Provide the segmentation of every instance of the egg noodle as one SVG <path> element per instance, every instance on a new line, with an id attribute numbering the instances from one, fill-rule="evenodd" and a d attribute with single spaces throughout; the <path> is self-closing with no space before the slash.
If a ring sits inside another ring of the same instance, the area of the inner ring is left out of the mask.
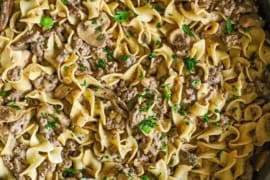
<path id="1" fill-rule="evenodd" d="M 94 179 L 101 180 L 120 179 L 165 180 L 252 179 L 253 172 L 258 171 L 262 168 L 268 154 L 262 147 L 266 142 L 270 141 L 270 65 L 270 46 L 267 33 L 263 30 L 264 22 L 257 14 L 257 9 L 253 1 L 229 0 L 220 1 L 198 0 L 185 1 L 180 0 L 2 0 L 0 11 L 0 74 L 0 130 L 0 179 L 33 179 Z"/>

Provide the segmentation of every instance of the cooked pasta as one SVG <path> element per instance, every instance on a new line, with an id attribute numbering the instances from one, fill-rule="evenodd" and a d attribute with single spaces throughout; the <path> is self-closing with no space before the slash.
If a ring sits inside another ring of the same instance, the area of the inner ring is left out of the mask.
<path id="1" fill-rule="evenodd" d="M 270 46 L 268 36 L 263 29 L 264 22 L 257 13 L 257 9 L 253 0 L 219 0 L 116 0 L 2 0 L 0 7 L 0 141 L 0 179 L 39 179 L 87 179 L 108 180 L 112 179 L 173 180 L 203 180 L 218 179 L 222 180 L 251 179 L 254 171 L 259 171 L 268 155 L 261 146 L 270 141 Z"/>

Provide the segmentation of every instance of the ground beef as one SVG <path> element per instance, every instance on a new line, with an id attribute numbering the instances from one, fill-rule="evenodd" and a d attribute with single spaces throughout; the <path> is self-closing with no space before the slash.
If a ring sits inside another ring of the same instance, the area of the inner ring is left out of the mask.
<path id="1" fill-rule="evenodd" d="M 181 150 L 180 153 L 180 162 L 184 164 L 194 166 L 196 164 L 198 157 L 195 155 L 197 154 L 191 153 L 190 152 L 185 150 Z"/>
<path id="2" fill-rule="evenodd" d="M 6 166 L 12 173 L 16 178 L 19 178 L 19 174 L 24 171 L 27 167 L 28 165 L 26 163 L 26 151 L 28 147 L 27 145 L 19 144 L 17 144 L 14 149 L 13 151 L 13 155 L 11 156 L 3 156 L 3 159 L 4 163 Z"/>
<path id="3" fill-rule="evenodd" d="M 0 15 L 0 31 L 6 28 L 7 24 L 8 24 L 10 17 L 10 16 L 12 12 L 14 1 L 12 0 L 3 0 L 2 2 L 1 0 Z"/>
<path id="4" fill-rule="evenodd" d="M 2 106 L 0 106 L 0 123 L 2 121 L 6 121 L 13 118 L 14 116 L 12 112 L 11 112 L 9 108 Z"/>
<path id="5" fill-rule="evenodd" d="M 210 85 L 215 85 L 220 83 L 222 79 L 221 69 L 220 67 L 216 67 L 214 68 L 210 68 L 209 74 L 208 76 L 207 83 Z"/>
<path id="6" fill-rule="evenodd" d="M 24 98 L 24 93 L 22 91 L 18 91 L 16 90 L 11 92 L 10 92 L 9 96 L 6 97 L 5 100 L 6 103 L 13 101 L 14 102 L 18 102 Z"/>
<path id="7" fill-rule="evenodd" d="M 196 100 L 196 93 L 195 89 L 191 88 L 186 88 L 185 90 L 184 88 L 183 94 L 183 98 L 182 103 L 187 104 L 189 104 Z"/>
<path id="8" fill-rule="evenodd" d="M 109 116 L 107 116 L 105 128 L 108 130 L 116 130 L 118 129 L 123 130 L 125 127 L 125 122 L 121 119 L 121 115 L 120 114 L 113 111 L 110 111 Z"/>
<path id="9" fill-rule="evenodd" d="M 36 89 L 43 90 L 43 89 L 48 92 L 53 91 L 56 87 L 58 83 L 58 79 L 56 75 L 50 75 L 46 74 L 45 76 L 41 76 L 36 79 L 32 81 L 34 86 L 35 86 Z"/>
<path id="10" fill-rule="evenodd" d="M 18 66 L 17 66 L 12 69 L 8 71 L 7 76 L 9 80 L 13 81 L 17 81 L 21 79 L 22 73 L 22 69 Z"/>
<path id="11" fill-rule="evenodd" d="M 37 168 L 38 174 L 38 179 L 40 180 L 44 180 L 48 179 L 45 177 L 50 173 L 54 173 L 55 169 L 56 171 L 57 164 L 50 163 L 48 160 L 46 160 Z"/>
<path id="12" fill-rule="evenodd" d="M 80 55 L 81 56 L 88 56 L 91 51 L 91 50 L 90 46 L 77 36 L 73 36 L 72 41 L 72 47 L 76 53 L 76 50 Z"/>
<path id="13" fill-rule="evenodd" d="M 64 98 L 72 91 L 73 87 L 63 84 L 61 84 L 55 88 L 54 93 L 55 98 L 62 99 Z"/>
<path id="14" fill-rule="evenodd" d="M 193 42 L 191 38 L 188 36 L 184 34 L 178 34 L 178 35 L 172 43 L 173 44 L 171 44 L 175 51 L 177 55 L 183 57 L 187 55 L 187 51 L 190 49 Z"/>
<path id="15" fill-rule="evenodd" d="M 20 133 L 27 128 L 28 124 L 29 124 L 31 119 L 31 115 L 29 114 L 24 114 L 20 119 L 10 124 L 10 132 L 14 134 L 16 134 Z"/>

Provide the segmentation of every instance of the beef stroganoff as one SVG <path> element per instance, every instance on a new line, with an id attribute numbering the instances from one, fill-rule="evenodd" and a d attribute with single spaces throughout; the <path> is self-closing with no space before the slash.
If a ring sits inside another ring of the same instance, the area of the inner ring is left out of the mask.
<path id="1" fill-rule="evenodd" d="M 95 179 L 100 180 L 121 179 L 164 180 L 206 180 L 211 179 L 232 180 L 252 179 L 252 174 L 263 166 L 267 154 L 261 147 L 270 140 L 270 42 L 267 34 L 263 29 L 264 24 L 253 1 L 249 0 L 212 0 L 116 0 L 1 0 L 0 13 L 0 130 L 0 179 L 38 180 L 47 179 Z"/>

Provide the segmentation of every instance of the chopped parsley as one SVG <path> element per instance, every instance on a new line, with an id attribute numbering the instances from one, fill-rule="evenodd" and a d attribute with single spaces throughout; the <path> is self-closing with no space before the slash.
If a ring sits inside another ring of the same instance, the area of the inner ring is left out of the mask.
<path id="1" fill-rule="evenodd" d="M 174 54 L 171 56 L 173 60 L 176 60 L 177 59 L 177 55 L 175 54 Z"/>
<path id="2" fill-rule="evenodd" d="M 131 59 L 131 55 L 123 55 L 120 57 L 121 61 L 123 61 L 125 62 Z"/>
<path id="3" fill-rule="evenodd" d="M 104 59 L 99 59 L 97 65 L 99 68 L 104 69 L 105 68 L 105 64 L 106 64 Z"/>
<path id="4" fill-rule="evenodd" d="M 92 24 L 97 24 L 97 18 L 93 18 L 92 20 Z"/>
<path id="5" fill-rule="evenodd" d="M 157 28 L 161 28 L 161 23 L 157 23 L 156 26 Z"/>
<path id="6" fill-rule="evenodd" d="M 232 95 L 231 98 L 231 100 L 235 100 L 239 98 L 240 97 L 236 95 Z"/>
<path id="7" fill-rule="evenodd" d="M 13 101 L 11 102 L 10 102 L 7 104 L 8 106 L 17 110 L 20 110 L 22 108 L 20 106 L 16 104 L 17 103 Z"/>
<path id="8" fill-rule="evenodd" d="M 173 107 L 173 111 L 177 112 L 176 111 L 178 110 L 179 106 L 179 104 L 174 104 Z"/>
<path id="9" fill-rule="evenodd" d="M 83 64 L 79 64 L 79 70 L 83 72 L 87 70 L 87 67 Z"/>
<path id="10" fill-rule="evenodd" d="M 105 34 L 102 33 L 98 35 L 96 39 L 100 41 L 104 40 L 105 38 Z"/>
<path id="11" fill-rule="evenodd" d="M 142 112 L 147 112 L 153 104 L 153 102 L 149 101 L 147 101 L 144 107 L 140 108 L 139 111 Z"/>
<path id="12" fill-rule="evenodd" d="M 0 96 L 5 97 L 9 96 L 11 91 L 7 91 L 1 90 L 0 92 Z"/>
<path id="13" fill-rule="evenodd" d="M 217 114 L 220 114 L 222 112 L 218 109 L 216 109 L 213 111 Z"/>
<path id="14" fill-rule="evenodd" d="M 192 73 L 196 66 L 197 62 L 195 59 L 196 58 L 184 58 L 184 63 L 190 74 L 191 73 Z"/>
<path id="15" fill-rule="evenodd" d="M 113 51 L 110 50 L 108 46 L 107 46 L 104 48 L 104 52 L 106 52 L 106 56 L 108 60 L 113 60 L 114 59 L 113 55 Z"/>
<path id="16" fill-rule="evenodd" d="M 159 40 L 157 40 L 155 44 L 159 47 L 161 47 L 162 42 Z"/>
<path id="17" fill-rule="evenodd" d="M 102 26 L 99 26 L 95 28 L 96 31 L 101 32 L 102 32 Z"/>
<path id="18" fill-rule="evenodd" d="M 226 33 L 229 34 L 233 31 L 233 27 L 232 23 L 230 19 L 227 19 L 226 24 Z"/>
<path id="19" fill-rule="evenodd" d="M 194 87 L 199 86 L 197 85 L 201 82 L 200 81 L 199 79 L 196 79 L 191 81 L 191 85 Z"/>
<path id="20" fill-rule="evenodd" d="M 145 90 L 147 91 L 143 94 L 138 94 L 138 97 L 145 98 L 145 99 L 149 99 L 154 98 L 154 94 L 152 92 L 151 94 L 149 90 Z"/>
<path id="21" fill-rule="evenodd" d="M 120 11 L 116 12 L 116 13 L 113 18 L 114 18 L 114 21 L 121 23 L 125 22 L 128 18 L 130 14 L 129 11 Z"/>
<path id="22" fill-rule="evenodd" d="M 87 87 L 88 85 L 85 79 L 81 85 L 80 83 L 81 87 Z"/>
<path id="23" fill-rule="evenodd" d="M 142 71 L 139 77 L 142 79 L 146 78 L 145 77 L 144 71 L 143 73 Z"/>
<path id="24" fill-rule="evenodd" d="M 232 91 L 235 92 L 239 91 L 238 90 L 236 86 L 234 84 L 232 87 Z"/>
<path id="25" fill-rule="evenodd" d="M 67 178 L 68 177 L 72 177 L 76 175 L 76 171 L 72 168 L 68 168 L 64 170 L 62 174 L 63 177 Z"/>
<path id="26" fill-rule="evenodd" d="M 163 98 L 168 101 L 171 100 L 171 92 L 167 91 L 164 91 L 163 94 Z"/>
<path id="27" fill-rule="evenodd" d="M 150 180 L 148 176 L 147 175 L 143 175 L 141 179 L 144 180 Z"/>
<path id="28" fill-rule="evenodd" d="M 186 108 L 187 110 L 187 106 L 184 104 L 182 105 L 181 106 L 181 107 L 179 111 L 179 114 L 183 116 L 186 116 L 187 115 Z"/>
<path id="29" fill-rule="evenodd" d="M 43 17 L 42 15 L 41 22 L 40 23 L 42 27 L 44 27 L 46 29 L 51 29 L 53 27 L 54 23 L 53 19 L 49 16 L 44 15 Z"/>
<path id="30" fill-rule="evenodd" d="M 187 24 L 183 24 L 182 27 L 182 29 L 185 33 L 186 34 L 190 36 L 194 37 L 194 35 L 192 31 L 188 25 Z"/>
<path id="31" fill-rule="evenodd" d="M 51 128 L 56 128 L 56 125 L 59 124 L 60 124 L 60 120 L 52 114 L 48 113 L 47 116 L 51 118 L 53 121 L 46 123 L 48 124 L 44 127 L 48 129 Z M 44 116 L 43 114 L 42 116 Z"/>
<path id="32" fill-rule="evenodd" d="M 166 152 L 168 148 L 167 140 L 168 142 L 168 140 L 166 135 L 164 134 L 163 133 L 161 137 L 162 145 L 160 149 L 160 151 L 162 151 Z"/>
<path id="33" fill-rule="evenodd" d="M 67 5 L 68 1 L 69 0 L 61 0 L 64 5 Z"/>
<path id="34" fill-rule="evenodd" d="M 208 114 L 205 114 L 203 117 L 203 121 L 205 122 L 209 122 L 210 118 Z"/>
<path id="35" fill-rule="evenodd" d="M 236 107 L 232 108 L 232 113 L 235 113 L 238 109 L 239 108 Z"/>
<path id="36" fill-rule="evenodd" d="M 164 10 L 160 7 L 162 6 L 157 5 L 154 5 L 153 8 L 154 9 L 158 12 L 161 13 L 163 13 Z"/>
<path id="37" fill-rule="evenodd" d="M 156 118 L 155 116 L 150 116 L 146 118 L 141 121 L 139 125 L 139 128 L 141 132 L 148 134 L 157 126 L 157 123 L 155 122 Z"/>
<path id="38" fill-rule="evenodd" d="M 151 52 L 149 56 L 150 60 L 154 59 L 156 56 L 157 55 L 153 52 Z"/>

